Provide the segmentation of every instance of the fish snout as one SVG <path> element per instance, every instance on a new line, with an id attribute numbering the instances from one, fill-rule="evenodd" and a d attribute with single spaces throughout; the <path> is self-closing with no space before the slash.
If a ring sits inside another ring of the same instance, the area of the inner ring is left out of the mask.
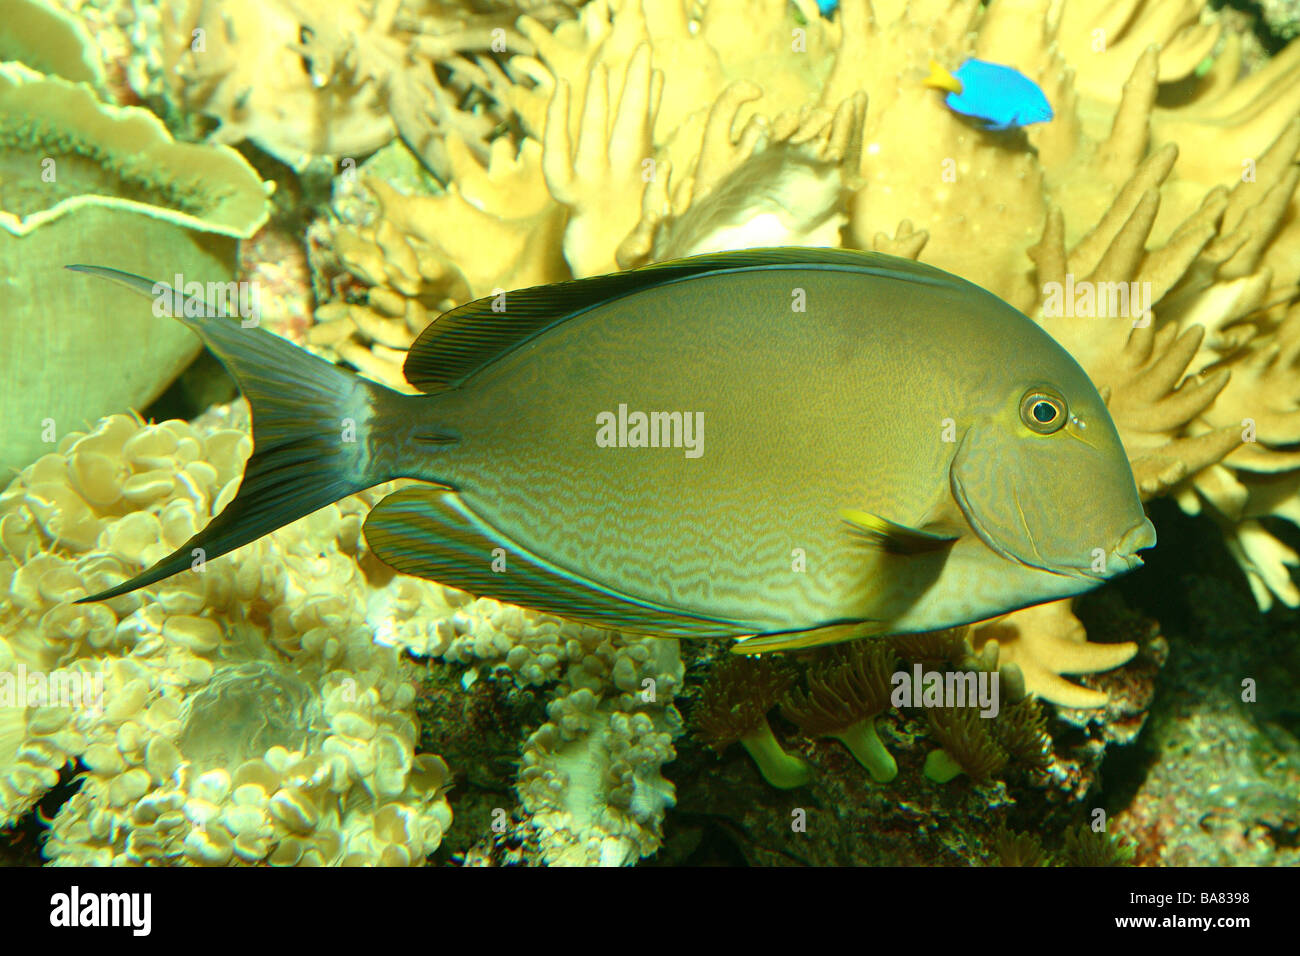
<path id="1" fill-rule="evenodd" d="M 1073 573 L 1096 582 L 1103 582 L 1114 576 L 1136 569 L 1144 563 L 1136 552 L 1152 547 L 1156 544 L 1156 531 L 1149 519 L 1144 518 L 1141 522 L 1135 525 L 1123 534 L 1115 545 L 1105 554 L 1104 568 L 1099 566 L 1101 557 L 1100 548 L 1093 552 L 1093 560 L 1075 569 Z"/>
<path id="2" fill-rule="evenodd" d="M 1123 534 L 1108 556 L 1107 563 L 1107 570 L 1113 573 L 1120 573 L 1139 567 L 1143 562 L 1136 552 L 1156 546 L 1157 537 L 1155 529 L 1150 519 L 1145 518 Z"/>

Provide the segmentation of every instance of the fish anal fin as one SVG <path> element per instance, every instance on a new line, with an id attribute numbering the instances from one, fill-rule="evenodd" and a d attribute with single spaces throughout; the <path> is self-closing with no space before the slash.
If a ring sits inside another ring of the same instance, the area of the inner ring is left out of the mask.
<path id="1" fill-rule="evenodd" d="M 755 635 L 741 639 L 729 648 L 733 654 L 754 655 L 772 652 L 804 650 L 885 633 L 885 623 L 878 621 L 863 621 L 829 625 L 802 631 Z"/>

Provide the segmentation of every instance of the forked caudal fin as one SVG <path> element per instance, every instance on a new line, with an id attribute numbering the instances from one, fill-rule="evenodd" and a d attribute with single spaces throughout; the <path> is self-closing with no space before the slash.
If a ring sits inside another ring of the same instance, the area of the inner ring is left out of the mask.
<path id="1" fill-rule="evenodd" d="M 178 295 L 171 287 L 114 269 L 74 264 L 67 269 L 116 281 L 150 298 L 164 297 L 183 306 L 175 317 L 196 331 L 236 380 L 252 409 L 254 451 L 247 463 L 237 495 L 212 521 L 178 550 L 124 583 L 76 602 L 82 603 L 113 598 L 192 567 L 196 560 L 212 560 L 335 501 L 399 475 L 399 454 L 408 430 L 401 423 L 416 421 L 409 404 L 423 397 L 405 395 L 352 374 L 259 327 L 245 327 L 240 321 L 219 315 L 201 300 Z"/>

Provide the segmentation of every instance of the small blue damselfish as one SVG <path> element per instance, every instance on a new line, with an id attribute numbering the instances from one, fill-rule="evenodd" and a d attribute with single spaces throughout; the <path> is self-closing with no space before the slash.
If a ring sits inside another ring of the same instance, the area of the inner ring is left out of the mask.
<path id="1" fill-rule="evenodd" d="M 930 75 L 924 84 L 949 92 L 944 101 L 953 112 L 973 118 L 985 129 L 997 131 L 1017 129 L 1031 124 L 1050 121 L 1054 115 L 1046 96 L 1038 85 L 1014 68 L 977 59 L 971 58 L 964 61 L 955 73 L 950 73 L 934 60 L 930 61 Z"/>

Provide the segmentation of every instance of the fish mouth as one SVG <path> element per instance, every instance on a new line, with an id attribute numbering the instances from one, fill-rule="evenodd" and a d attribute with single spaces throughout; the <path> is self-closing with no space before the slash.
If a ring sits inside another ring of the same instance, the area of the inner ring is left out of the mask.
<path id="1" fill-rule="evenodd" d="M 1106 554 L 1105 569 L 1099 573 L 1095 568 L 1095 562 L 1075 569 L 1083 575 L 1102 582 L 1115 575 L 1125 573 L 1143 565 L 1143 561 L 1136 552 L 1154 547 L 1157 542 L 1156 530 L 1149 518 L 1144 517 L 1142 521 L 1136 524 L 1122 535 L 1114 547 Z"/>

